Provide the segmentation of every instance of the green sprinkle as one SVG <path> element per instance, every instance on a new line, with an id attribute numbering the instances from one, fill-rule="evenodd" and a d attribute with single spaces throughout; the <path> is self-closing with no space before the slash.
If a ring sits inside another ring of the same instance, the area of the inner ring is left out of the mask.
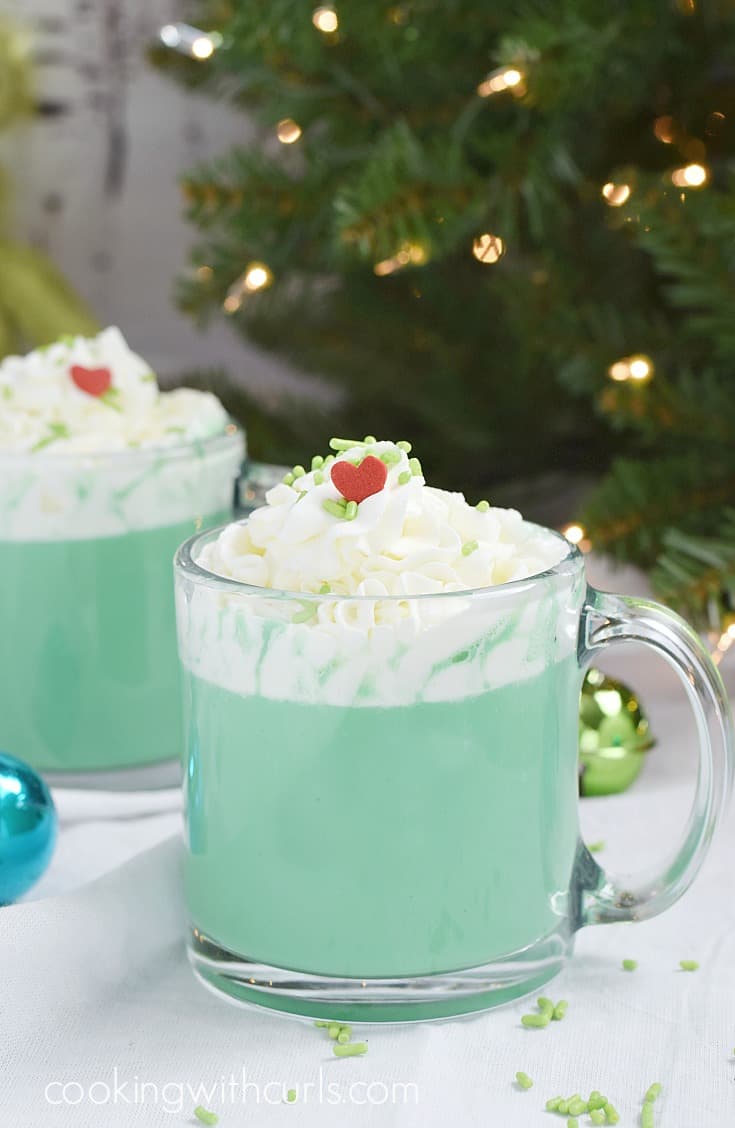
<path id="1" fill-rule="evenodd" d="M 570 1117 L 567 1121 L 567 1128 L 579 1128 L 579 1120 L 575 1117 Z"/>
<path id="2" fill-rule="evenodd" d="M 590 1109 L 590 1118 L 593 1125 L 604 1125 L 605 1121 L 605 1113 L 601 1108 Z"/>
<path id="3" fill-rule="evenodd" d="M 318 470 L 313 473 L 313 479 L 314 485 L 320 485 L 324 483 L 325 479 L 323 473 Z"/>
<path id="4" fill-rule="evenodd" d="M 654 1119 L 654 1106 L 652 1102 L 648 1102 L 643 1104 L 640 1117 L 640 1128 L 655 1128 Z"/>
<path id="5" fill-rule="evenodd" d="M 327 1020 L 315 1020 L 313 1024 L 315 1028 L 328 1028 L 331 1024 L 331 1022 Z"/>
<path id="6" fill-rule="evenodd" d="M 575 1096 L 570 1100 L 568 1112 L 573 1116 L 577 1116 L 588 1111 L 588 1103 L 580 1096 Z"/>
<path id="7" fill-rule="evenodd" d="M 307 473 L 305 469 L 302 465 L 298 464 L 294 466 L 292 471 L 294 478 L 298 478 L 303 476 Z"/>
<path id="8" fill-rule="evenodd" d="M 401 450 L 406 453 L 410 453 L 412 449 L 412 445 L 409 441 L 401 440 L 396 443 L 396 446 Z"/>
<path id="9" fill-rule="evenodd" d="M 324 582 L 321 586 L 319 590 L 319 594 L 322 595 L 331 594 L 331 587 L 328 582 Z M 322 1023 L 316 1025 L 328 1026 L 330 1023 Z"/>
<path id="10" fill-rule="evenodd" d="M 608 1103 L 606 1097 L 596 1090 L 593 1090 L 590 1094 L 588 1101 L 588 1108 L 592 1111 L 598 1111 L 603 1112 L 603 1118 L 604 1116 L 604 1106 Z"/>
<path id="11" fill-rule="evenodd" d="M 216 1113 L 207 1110 L 202 1106 L 197 1106 L 194 1111 L 195 1117 L 202 1123 L 209 1125 L 217 1125 L 219 1118 Z"/>
<path id="12" fill-rule="evenodd" d="M 660 1094 L 662 1090 L 662 1083 L 653 1083 L 646 1092 L 644 1098 L 644 1102 L 654 1102 Z"/>
<path id="13" fill-rule="evenodd" d="M 412 476 L 411 472 L 407 470 L 400 473 L 398 477 L 398 485 L 404 485 L 411 481 Z"/>
<path id="14" fill-rule="evenodd" d="M 527 1073 L 520 1071 L 516 1073 L 516 1082 L 522 1089 L 527 1090 L 533 1086 L 533 1082 Z"/>
<path id="15" fill-rule="evenodd" d="M 476 504 L 476 509 L 481 512 L 485 512 L 489 511 L 490 505 L 488 501 L 483 499 Z"/>
<path id="16" fill-rule="evenodd" d="M 344 514 L 345 520 L 351 521 L 357 517 L 358 511 L 358 503 L 352 500 L 347 502 Z"/>
<path id="17" fill-rule="evenodd" d="M 549 997 L 541 997 L 537 998 L 537 1005 L 540 1011 L 552 1013 L 554 1009 L 554 1003 Z"/>
<path id="18" fill-rule="evenodd" d="M 365 445 L 362 440 L 331 438 L 329 441 L 329 447 L 335 452 L 345 451 L 357 446 L 361 446 Z"/>
<path id="19" fill-rule="evenodd" d="M 694 960 L 690 960 L 681 960 L 679 964 L 681 970 L 686 971 L 694 971 L 698 970 L 699 966 L 698 962 Z"/>
<path id="20" fill-rule="evenodd" d="M 619 1120 L 619 1114 L 612 1104 L 609 1101 L 604 1106 L 604 1110 L 606 1117 L 607 1124 L 616 1124 Z"/>
<path id="21" fill-rule="evenodd" d="M 313 455 L 311 462 L 311 471 L 317 470 L 321 468 L 324 462 L 324 458 L 319 455 Z"/>
<path id="22" fill-rule="evenodd" d="M 299 624 L 307 622 L 317 614 L 317 605 L 314 603 L 304 603 L 302 610 L 294 614 L 291 620 L 293 624 Z"/>
<path id="23" fill-rule="evenodd" d="M 292 485 L 295 479 L 293 473 L 289 472 L 284 477 L 282 480 L 284 484 L 288 485 Z"/>
<path id="24" fill-rule="evenodd" d="M 335 1056 L 340 1057 L 359 1056 L 367 1053 L 368 1047 L 366 1042 L 357 1042 L 344 1045 L 335 1044 L 333 1048 L 333 1052 Z"/>
<path id="25" fill-rule="evenodd" d="M 328 1030 L 328 1034 L 331 1039 L 336 1040 L 339 1034 L 341 1027 L 340 1023 L 333 1023 L 335 1022 L 329 1024 Z"/>
<path id="26" fill-rule="evenodd" d="M 569 1105 L 570 1101 L 569 1098 L 563 1098 L 559 1103 L 557 1107 L 557 1111 L 562 1115 L 566 1115 L 569 1110 Z"/>
<path id="27" fill-rule="evenodd" d="M 546 1101 L 545 1108 L 548 1111 L 557 1111 L 558 1108 L 563 1099 L 561 1096 L 556 1096 L 558 1097 L 551 1098 Z"/>
<path id="28" fill-rule="evenodd" d="M 344 1024 L 340 1024 L 340 1033 L 346 1033 L 349 1040 L 352 1034 L 352 1029 L 351 1025 L 342 1023 Z"/>
<path id="29" fill-rule="evenodd" d="M 568 1002 L 565 1000 L 560 1000 L 553 1009 L 552 1016 L 553 1019 L 559 1021 L 564 1018 L 568 1007 Z"/>
<path id="30" fill-rule="evenodd" d="M 331 499 L 325 499 L 322 504 L 325 511 L 334 516 L 340 519 L 344 519 L 345 517 L 346 502 L 341 502 Z"/>
<path id="31" fill-rule="evenodd" d="M 464 543 L 461 550 L 463 556 L 469 556 L 480 547 L 476 540 L 472 540 Z"/>
<path id="32" fill-rule="evenodd" d="M 49 426 L 49 434 L 34 445 L 31 449 L 32 452 L 39 451 L 57 440 L 61 438 L 66 438 L 70 436 L 69 428 L 65 424 L 59 423 L 51 423 Z"/>
<path id="33" fill-rule="evenodd" d="M 629 958 L 622 959 L 622 968 L 627 971 L 633 971 L 637 969 L 638 965 L 637 960 Z"/>
<path id="34" fill-rule="evenodd" d="M 386 451 L 380 454 L 380 460 L 384 462 L 387 466 L 396 465 L 401 461 L 401 455 L 394 451 Z"/>
<path id="35" fill-rule="evenodd" d="M 602 852 L 605 848 L 605 840 L 599 840 L 589 844 L 587 848 L 591 853 Z"/>
<path id="36" fill-rule="evenodd" d="M 297 1094 L 295 1089 L 289 1089 L 287 1093 L 286 1099 L 288 1103 L 295 1103 L 297 1098 Z"/>
<path id="37" fill-rule="evenodd" d="M 335 460 L 335 456 L 332 454 L 328 454 L 324 459 L 323 465 L 322 469 L 326 469 L 333 464 Z"/>
<path id="38" fill-rule="evenodd" d="M 416 458 L 410 458 L 409 461 L 409 468 L 414 476 L 422 476 L 422 469 L 420 461 Z"/>
<path id="39" fill-rule="evenodd" d="M 347 1044 L 350 1040 L 350 1032 L 345 1028 L 341 1028 L 337 1037 L 337 1042 L 340 1044 Z"/>
<path id="40" fill-rule="evenodd" d="M 366 435 L 363 441 L 367 445 L 372 445 L 378 442 L 376 437 L 372 435 Z"/>
<path id="41" fill-rule="evenodd" d="M 547 1013 L 542 1013 L 540 1014 L 526 1014 L 521 1017 L 521 1021 L 522 1025 L 528 1028 L 542 1028 L 548 1026 L 550 1021 L 550 1015 Z"/>

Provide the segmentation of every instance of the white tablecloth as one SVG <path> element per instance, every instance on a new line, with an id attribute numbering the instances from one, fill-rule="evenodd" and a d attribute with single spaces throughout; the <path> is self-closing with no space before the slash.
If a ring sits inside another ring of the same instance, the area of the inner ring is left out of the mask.
<path id="1" fill-rule="evenodd" d="M 26 903 L 0 910 L 1 1108 L 4 1122 L 17 1128 L 190 1125 L 196 1104 L 217 1110 L 222 1128 L 251 1125 L 362 1126 L 529 1128 L 566 1124 L 543 1110 L 547 1097 L 602 1088 L 621 1111 L 621 1128 L 639 1123 L 640 1098 L 652 1081 L 664 1083 L 655 1118 L 662 1128 L 720 1128 L 735 1123 L 735 916 L 733 873 L 735 826 L 731 813 L 695 886 L 673 909 L 650 923 L 583 929 L 572 965 L 547 991 L 570 1002 L 566 1019 L 543 1030 L 526 1030 L 518 1021 L 528 1001 L 460 1021 L 367 1030 L 370 1052 L 363 1058 L 336 1060 L 323 1032 L 300 1022 L 224 1004 L 194 981 L 184 958 L 179 884 L 180 816 L 176 791 L 134 796 L 57 793 L 61 823 L 60 843 L 50 869 Z M 584 837 L 607 842 L 599 860 L 615 871 L 632 871 L 665 854 L 679 836 L 692 792 L 694 727 L 673 676 L 663 667 L 623 651 L 609 666 L 640 689 L 659 742 L 636 785 L 625 795 L 581 802 Z M 517 1069 L 534 1078 L 534 1088 L 523 1093 L 513 1083 Z M 677 967 L 681 958 L 697 959 L 701 970 L 688 974 Z M 624 956 L 639 960 L 635 973 L 620 969 Z M 298 1091 L 295 1105 L 284 1102 L 286 1089 Z"/>

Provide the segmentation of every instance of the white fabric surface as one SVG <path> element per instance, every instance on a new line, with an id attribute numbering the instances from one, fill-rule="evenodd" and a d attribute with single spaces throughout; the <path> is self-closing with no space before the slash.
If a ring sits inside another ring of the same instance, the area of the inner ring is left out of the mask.
<path id="1" fill-rule="evenodd" d="M 191 1125 L 195 1104 L 217 1109 L 221 1126 L 271 1125 L 439 1128 L 451 1123 L 486 1128 L 552 1128 L 567 1122 L 543 1111 L 547 1097 L 601 1088 L 621 1112 L 620 1128 L 639 1124 L 640 1098 L 652 1081 L 665 1085 L 656 1107 L 656 1124 L 664 1128 L 721 1128 L 735 1122 L 735 927 L 732 868 L 735 828 L 730 812 L 701 874 L 688 894 L 665 915 L 643 924 L 587 928 L 579 934 L 575 959 L 547 993 L 569 1001 L 568 1017 L 544 1030 L 526 1030 L 518 1021 L 530 1004 L 522 1002 L 470 1019 L 409 1027 L 368 1028 L 369 1052 L 365 1058 L 337 1060 L 323 1032 L 303 1023 L 225 1004 L 202 988 L 189 972 L 183 949 L 183 909 L 178 879 L 180 821 L 177 792 L 143 794 L 57 793 L 62 832 L 53 864 L 26 903 L 0 910 L 1 1100 L 4 1123 L 24 1128 Z M 615 872 L 639 870 L 669 851 L 680 834 L 693 789 L 694 726 L 672 673 L 652 660 L 622 649 L 607 665 L 639 688 L 658 740 L 637 783 L 625 795 L 581 802 L 585 838 L 607 842 L 599 861 Z M 519 1068 L 531 1074 L 535 1087 L 523 1093 L 512 1083 Z M 677 968 L 682 957 L 700 960 L 700 971 L 686 974 Z M 626 974 L 619 964 L 625 956 L 639 960 L 639 970 Z M 287 1087 L 298 1090 L 296 1105 L 283 1102 Z M 250 1084 L 243 1104 L 242 1076 Z M 64 1101 L 59 1082 L 69 1083 Z"/>

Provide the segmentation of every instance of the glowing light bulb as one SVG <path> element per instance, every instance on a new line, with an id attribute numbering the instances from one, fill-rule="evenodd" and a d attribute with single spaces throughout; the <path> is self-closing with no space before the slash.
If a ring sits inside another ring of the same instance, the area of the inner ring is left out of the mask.
<path id="1" fill-rule="evenodd" d="M 223 308 L 226 313 L 232 314 L 238 311 L 241 305 L 241 299 L 239 295 L 234 293 L 230 293 L 225 297 L 223 304 Z"/>
<path id="2" fill-rule="evenodd" d="M 616 184 L 609 182 L 602 187 L 601 192 L 603 197 L 610 206 L 618 207 L 624 204 L 630 196 L 631 192 L 630 186 L 626 184 Z"/>
<path id="3" fill-rule="evenodd" d="M 212 56 L 215 48 L 212 39 L 206 35 L 201 35 L 194 40 L 191 45 L 191 53 L 193 57 L 202 60 L 206 60 Z"/>
<path id="4" fill-rule="evenodd" d="M 504 254 L 506 249 L 503 239 L 499 236 L 489 233 L 483 233 L 475 238 L 472 245 L 472 252 L 474 257 L 479 261 L 486 264 L 493 264 L 499 261 Z"/>
<path id="5" fill-rule="evenodd" d="M 324 6 L 316 8 L 312 15 L 312 23 L 318 30 L 326 34 L 330 34 L 337 31 L 339 24 L 337 13 L 333 8 Z"/>
<path id="6" fill-rule="evenodd" d="M 477 88 L 477 92 L 482 98 L 510 89 L 521 95 L 525 90 L 524 76 L 521 71 L 514 67 L 504 67 L 492 72 Z"/>
<path id="7" fill-rule="evenodd" d="M 167 24 L 161 27 L 158 34 L 161 41 L 164 45 L 181 53 L 199 60 L 209 59 L 217 48 L 221 47 L 223 40 L 221 35 L 218 31 L 206 32 L 185 23 L 180 22 L 175 24 Z"/>
<path id="8" fill-rule="evenodd" d="M 374 264 L 373 270 L 377 277 L 386 276 L 409 264 L 422 265 L 428 260 L 428 254 L 426 248 L 419 244 L 404 242 L 394 256 Z"/>
<path id="9" fill-rule="evenodd" d="M 585 530 L 580 524 L 571 524 L 562 529 L 562 535 L 573 544 L 578 545 L 585 537 Z"/>
<path id="10" fill-rule="evenodd" d="M 295 143 L 302 135 L 301 127 L 292 118 L 286 118 L 278 122 L 276 129 L 278 140 L 282 143 L 288 145 Z"/>
<path id="11" fill-rule="evenodd" d="M 654 134 L 658 140 L 665 144 L 669 144 L 673 143 L 675 135 L 674 120 L 669 114 L 656 119 L 653 126 L 653 130 Z"/>
<path id="12" fill-rule="evenodd" d="M 652 366 L 649 360 L 644 357 L 640 356 L 630 359 L 629 364 L 630 377 L 635 380 L 639 381 L 643 381 L 649 378 L 652 373 Z"/>
<path id="13" fill-rule="evenodd" d="M 264 263 L 254 262 L 249 265 L 244 274 L 242 280 L 242 288 L 250 292 L 255 292 L 269 286 L 273 280 L 273 276 L 270 270 Z"/>
<path id="14" fill-rule="evenodd" d="M 654 365 L 650 358 L 641 354 L 636 354 L 617 361 L 612 364 L 608 370 L 608 376 L 613 380 L 619 382 L 630 380 L 643 383 L 651 379 L 654 373 Z"/>
<path id="15" fill-rule="evenodd" d="M 708 171 L 703 165 L 696 163 L 691 163 L 672 172 L 671 179 L 675 186 L 680 187 L 684 187 L 695 188 L 703 186 L 707 181 L 709 176 Z"/>

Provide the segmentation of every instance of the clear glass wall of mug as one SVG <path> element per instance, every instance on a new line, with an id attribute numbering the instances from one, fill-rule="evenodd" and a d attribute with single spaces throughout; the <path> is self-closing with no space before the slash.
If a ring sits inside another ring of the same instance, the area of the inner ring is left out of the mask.
<path id="1" fill-rule="evenodd" d="M 687 887 L 698 867 L 729 787 L 732 765 L 731 720 L 720 679 L 697 638 L 681 620 L 658 605 L 606 595 L 587 588 L 582 558 L 572 545 L 550 571 L 493 588 L 411 597 L 368 598 L 293 594 L 258 588 L 214 575 L 196 562 L 216 531 L 192 539 L 177 553 L 176 576 L 179 643 L 185 678 L 187 834 L 185 872 L 190 957 L 198 975 L 231 998 L 319 1018 L 394 1020 L 448 1016 L 492 1006 L 535 989 L 561 969 L 571 954 L 575 931 L 584 924 L 644 918 L 665 908 Z M 703 768 L 686 837 L 663 874 L 648 884 L 621 887 L 604 873 L 579 839 L 577 747 L 579 697 L 584 668 L 601 647 L 621 637 L 646 642 L 670 661 L 681 676 L 698 720 Z"/>
<path id="2" fill-rule="evenodd" d="M 146 781 L 141 768 L 179 759 L 182 741 L 180 677 L 177 658 L 171 561 L 182 538 L 231 516 L 234 487 L 244 452 L 244 436 L 233 424 L 224 435 L 176 446 L 90 454 L 37 452 L 1 455 L 0 464 L 0 747 L 61 781 L 99 783 L 135 768 L 137 783 Z"/>

